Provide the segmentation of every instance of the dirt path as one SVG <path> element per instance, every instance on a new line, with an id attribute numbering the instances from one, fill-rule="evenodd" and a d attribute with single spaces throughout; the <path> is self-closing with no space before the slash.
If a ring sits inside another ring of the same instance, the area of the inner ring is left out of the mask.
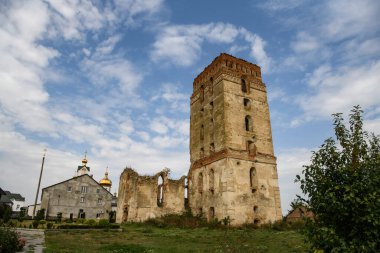
<path id="1" fill-rule="evenodd" d="M 45 239 L 44 232 L 44 230 L 34 229 L 17 229 L 18 232 L 20 232 L 21 236 L 25 238 L 26 240 L 26 244 L 22 251 L 19 252 L 31 252 L 42 253 L 43 251 Z"/>

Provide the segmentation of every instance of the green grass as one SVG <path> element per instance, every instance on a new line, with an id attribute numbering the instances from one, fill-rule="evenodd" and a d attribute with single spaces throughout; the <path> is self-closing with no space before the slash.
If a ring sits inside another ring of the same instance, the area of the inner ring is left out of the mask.
<path id="1" fill-rule="evenodd" d="M 123 232 L 111 231 L 98 231 L 94 230 L 82 231 L 46 231 L 45 243 L 46 249 L 44 252 L 48 253 L 57 252 L 157 252 L 241 252 L 266 253 L 289 252 L 295 253 L 307 252 L 307 246 L 303 241 L 303 236 L 296 231 L 276 231 L 272 229 L 219 229 L 199 228 L 191 229 L 169 228 L 161 228 L 140 224 L 131 224 L 129 225 L 123 225 Z"/>

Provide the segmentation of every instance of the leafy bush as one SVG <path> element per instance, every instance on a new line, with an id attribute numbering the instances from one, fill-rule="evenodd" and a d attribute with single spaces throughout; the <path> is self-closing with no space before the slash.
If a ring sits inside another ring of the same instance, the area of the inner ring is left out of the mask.
<path id="1" fill-rule="evenodd" d="M 40 222 L 39 223 L 43 225 L 46 224 L 46 220 L 40 220 Z"/>
<path id="2" fill-rule="evenodd" d="M 48 222 L 47 225 L 47 229 L 52 229 L 53 227 L 53 223 L 52 222 Z"/>
<path id="3" fill-rule="evenodd" d="M 24 238 L 23 238 L 16 232 L 15 231 L 8 228 L 4 228 L 0 227 L 0 252 L 5 253 L 11 253 L 22 250 L 22 249 L 25 245 L 26 242 Z"/>
<path id="4" fill-rule="evenodd" d="M 62 219 L 62 212 L 59 212 L 57 215 L 57 222 L 60 223 L 61 223 Z"/>
<path id="5" fill-rule="evenodd" d="M 108 219 L 103 219 L 99 220 L 98 226 L 99 225 L 101 227 L 109 227 L 110 225 L 110 223 Z"/>
<path id="6" fill-rule="evenodd" d="M 97 224 L 97 221 L 93 219 L 88 219 L 90 220 L 86 220 L 85 224 L 87 224 L 93 226 Z"/>
<path id="7" fill-rule="evenodd" d="M 7 206 L 6 205 L 3 215 L 3 222 L 6 223 L 9 221 L 10 221 L 11 217 L 11 208 Z"/>
<path id="8" fill-rule="evenodd" d="M 193 216 L 191 212 L 192 211 L 187 211 L 180 214 L 168 214 L 161 217 L 148 219 L 145 223 L 145 224 L 152 225 L 158 227 L 170 227 L 189 228 L 206 227 L 210 224 L 208 224 L 206 219 L 200 216 Z"/>
<path id="9" fill-rule="evenodd" d="M 78 218 L 75 222 L 75 223 L 80 224 L 84 224 L 86 220 L 82 218 Z"/>
<path id="10" fill-rule="evenodd" d="M 42 209 L 38 210 L 36 215 L 35 218 L 35 219 L 39 221 L 43 219 L 44 219 L 45 215 L 45 209 Z"/>
<path id="11" fill-rule="evenodd" d="M 334 124 L 336 139 L 328 138 L 317 152 L 313 152 L 310 165 L 305 166 L 301 176 L 297 175 L 296 181 L 300 182 L 302 191 L 306 198 L 299 198 L 315 215 L 315 219 L 307 221 L 306 228 L 306 235 L 313 249 L 328 252 L 380 252 L 380 138 L 363 130 L 362 112 L 359 106 L 355 106 L 350 115 L 348 129 L 344 124 L 341 114 L 334 114 Z"/>
<path id="12" fill-rule="evenodd" d="M 32 222 L 33 228 L 37 229 L 39 224 L 39 220 L 33 220 L 33 224 Z"/>
<path id="13" fill-rule="evenodd" d="M 71 224 L 61 224 L 56 227 L 59 229 L 101 229 L 105 228 L 116 229 L 120 228 L 120 225 L 118 224 L 110 224 L 107 226 L 94 225 L 82 224 L 77 224 L 73 223 Z"/>

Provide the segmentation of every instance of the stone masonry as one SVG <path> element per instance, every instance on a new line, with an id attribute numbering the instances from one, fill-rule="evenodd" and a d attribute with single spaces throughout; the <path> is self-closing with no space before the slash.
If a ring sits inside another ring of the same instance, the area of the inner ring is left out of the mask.
<path id="1" fill-rule="evenodd" d="M 196 77 L 193 84 L 193 93 L 190 99 L 190 157 L 191 165 L 187 178 L 183 177 L 179 180 L 171 180 L 167 178 L 167 173 L 161 172 L 152 177 L 142 177 L 130 169 L 125 169 L 120 178 L 117 222 L 130 221 L 141 221 L 169 213 L 179 213 L 190 207 L 193 214 L 201 214 L 209 220 L 216 218 L 220 220 L 229 217 L 232 225 L 240 225 L 246 223 L 254 223 L 258 224 L 282 219 L 276 160 L 274 155 L 269 110 L 265 85 L 262 81 L 260 67 L 256 65 L 224 53 L 219 56 Z M 158 182 L 160 176 L 163 183 Z"/>

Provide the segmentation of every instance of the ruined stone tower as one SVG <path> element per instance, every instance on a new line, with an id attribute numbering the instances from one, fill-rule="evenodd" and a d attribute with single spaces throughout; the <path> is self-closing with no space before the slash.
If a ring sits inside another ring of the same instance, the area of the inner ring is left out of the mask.
<path id="1" fill-rule="evenodd" d="M 208 219 L 229 217 L 234 224 L 254 223 L 258 224 L 281 219 L 280 193 L 279 192 L 276 159 L 274 155 L 269 111 L 265 84 L 262 81 L 260 67 L 256 65 L 227 54 L 221 54 L 195 78 L 193 85 L 193 93 L 191 97 L 190 134 L 190 154 L 191 166 L 188 176 L 188 197 L 189 205 L 193 213 L 205 215 Z"/>
<path id="2" fill-rule="evenodd" d="M 190 100 L 191 107 L 190 124 L 190 154 L 191 166 L 186 180 L 185 176 L 178 180 L 169 179 L 167 170 L 162 171 L 153 176 L 140 176 L 130 168 L 126 168 L 120 176 L 117 215 L 116 222 L 141 221 L 171 213 L 182 213 L 189 207 L 194 214 L 201 214 L 209 220 L 216 218 L 220 220 L 229 217 L 232 225 L 240 225 L 246 223 L 254 223 L 258 224 L 281 219 L 280 197 L 276 164 L 273 147 L 269 111 L 265 85 L 262 81 L 260 67 L 253 64 L 226 54 L 221 54 L 195 78 L 193 85 L 193 93 Z"/>

